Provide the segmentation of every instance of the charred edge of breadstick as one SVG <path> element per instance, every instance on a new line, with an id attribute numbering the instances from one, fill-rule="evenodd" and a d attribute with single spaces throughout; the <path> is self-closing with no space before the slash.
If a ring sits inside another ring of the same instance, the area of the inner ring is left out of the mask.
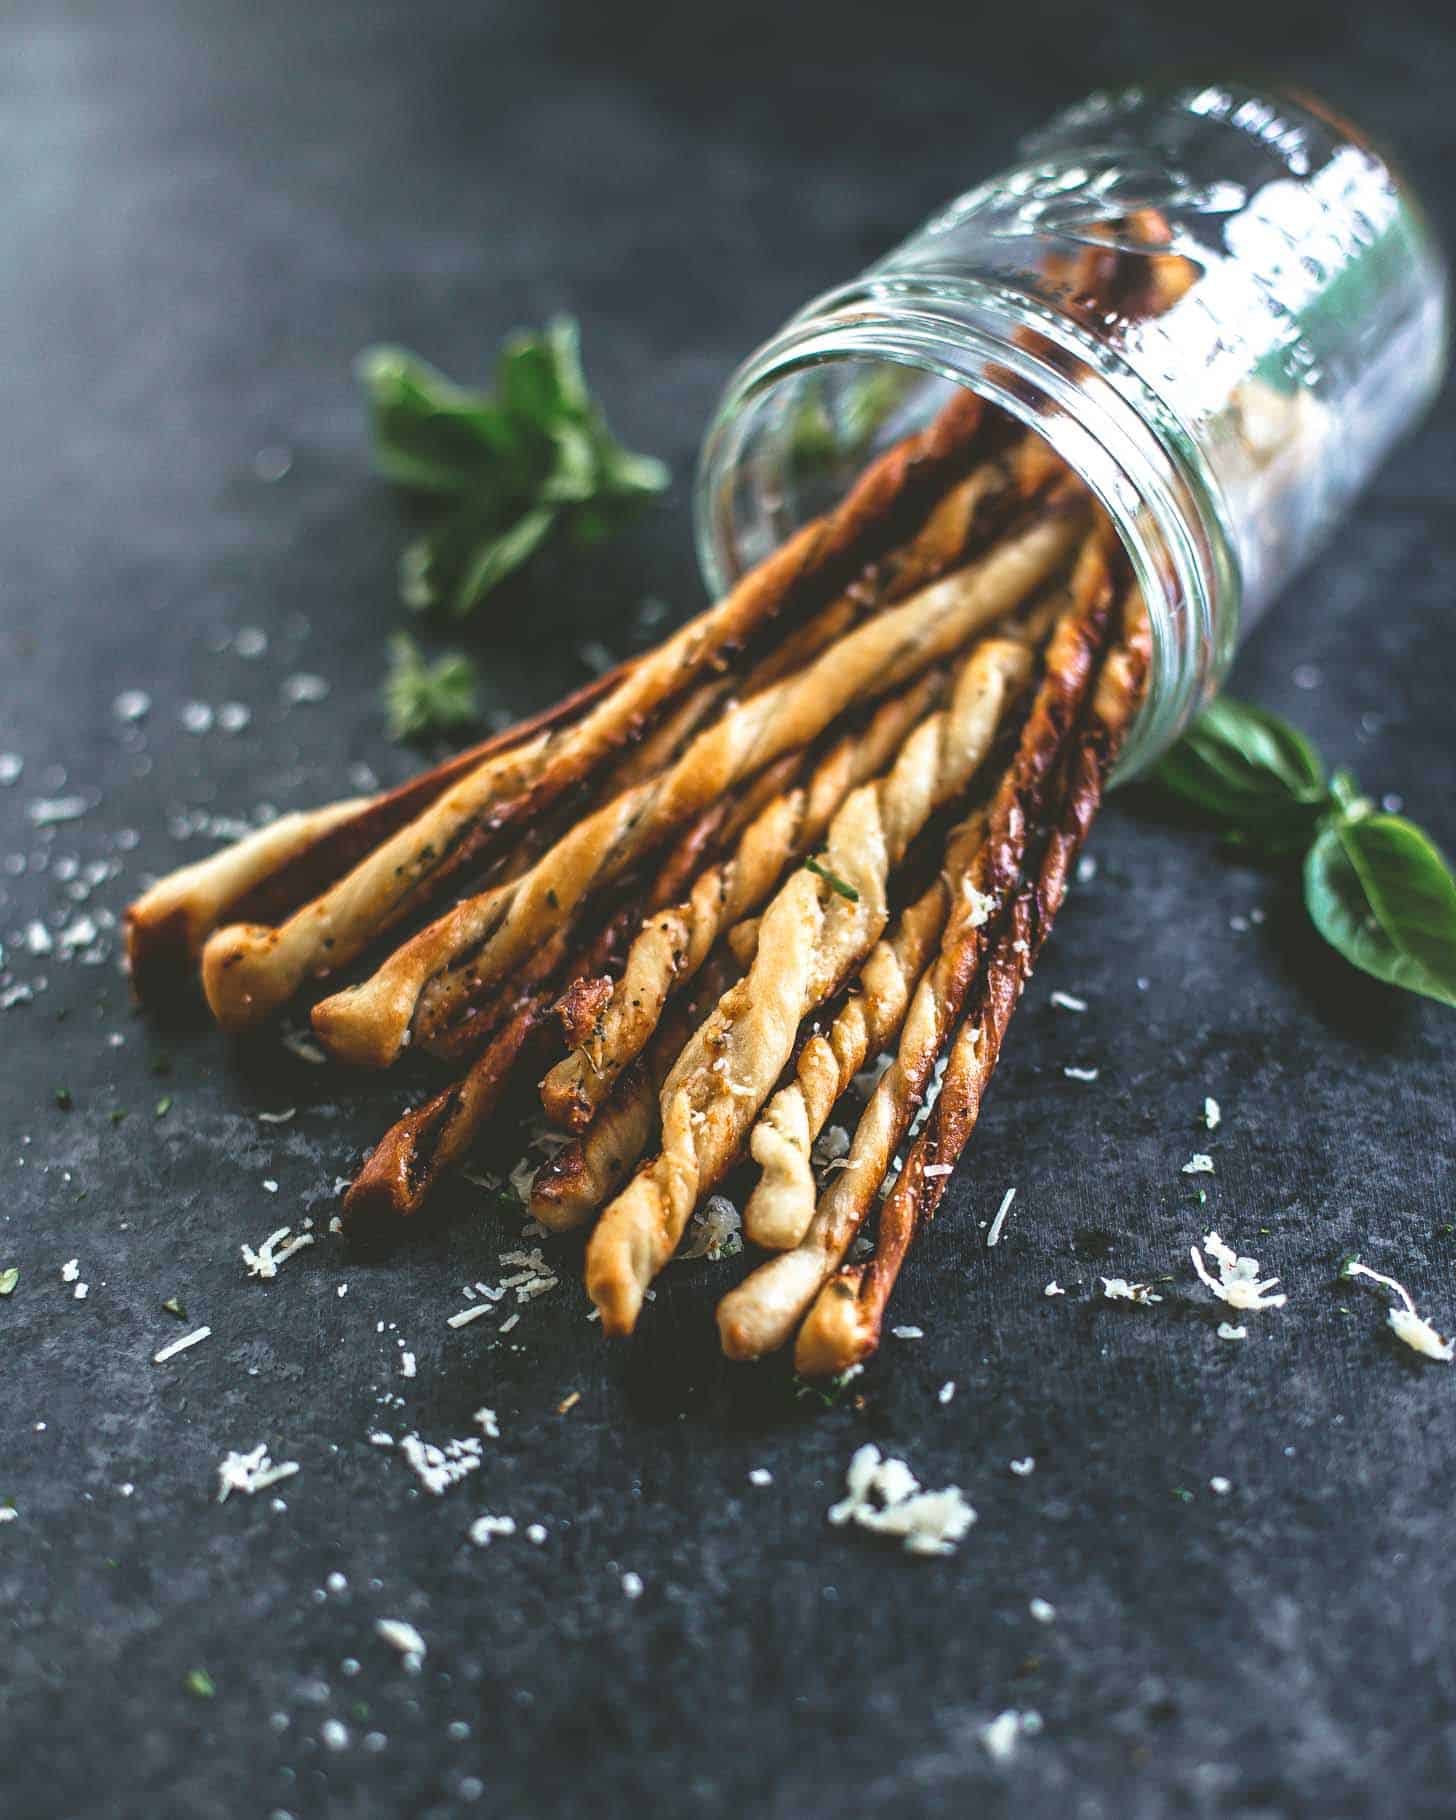
<path id="1" fill-rule="evenodd" d="M 952 474 L 969 459 L 985 411 L 979 400 L 960 393 L 931 425 L 874 462 L 835 511 L 805 527 L 733 588 L 730 594 L 636 663 L 612 692 L 553 744 L 527 789 L 505 797 L 486 764 L 470 773 L 425 812 L 359 863 L 341 882 L 279 925 L 235 924 L 214 934 L 204 952 L 204 988 L 217 1021 L 235 1030 L 257 1024 L 281 1007 L 309 977 L 347 965 L 383 930 L 425 899 L 465 846 L 478 858 L 476 835 L 534 819 L 630 741 L 700 676 L 726 662 L 761 628 L 790 612 L 810 612 L 842 587 L 868 561 L 903 537 L 905 524 L 923 514 Z"/>
<path id="2" fill-rule="evenodd" d="M 607 1335 L 632 1331 L 650 1280 L 673 1254 L 696 1204 L 730 1166 L 791 1055 L 800 1022 L 839 988 L 874 945 L 888 920 L 888 878 L 936 807 L 964 793 L 991 749 L 999 726 L 1018 700 L 1030 670 L 1031 656 L 1019 642 L 990 638 L 974 646 L 959 670 L 948 705 L 921 723 L 906 739 L 888 772 L 850 794 L 830 823 L 821 871 L 792 872 L 761 919 L 757 952 L 748 977 L 722 1000 L 685 1049 L 661 1093 L 661 1153 L 606 1209 L 587 1248 L 587 1286 Z"/>
<path id="3" fill-rule="evenodd" d="M 1098 811 L 1107 779 L 1139 701 L 1146 672 L 1146 657 L 1135 630 L 1129 641 L 1109 655 L 1095 691 L 1086 726 L 1070 758 L 1061 803 L 1036 878 L 1018 893 L 1008 925 L 996 942 L 948 1064 L 937 1104 L 881 1211 L 875 1251 L 867 1264 L 844 1267 L 824 1286 L 799 1331 L 795 1351 L 795 1368 L 804 1376 L 833 1376 L 868 1357 L 879 1345 L 886 1308 L 904 1258 L 918 1231 L 935 1216 L 951 1170 L 972 1134 L 1014 1010 L 1064 900 L 1068 876 Z"/>
<path id="4" fill-rule="evenodd" d="M 166 876 L 128 907 L 123 919 L 127 961 L 135 993 L 144 1004 L 163 1004 L 196 990 L 196 965 L 207 937 L 224 920 L 271 923 L 289 914 L 344 873 L 375 846 L 421 812 L 474 767 L 580 715 L 620 682 L 628 666 L 619 666 L 545 710 L 518 723 L 381 795 L 327 805 L 301 815 L 287 816 L 202 861 Z"/>
<path id="5" fill-rule="evenodd" d="M 724 929 L 761 904 L 774 889 L 786 865 L 808 851 L 848 792 L 887 763 L 913 726 L 936 706 L 944 690 L 944 674 L 935 670 L 879 706 L 864 725 L 834 740 L 818 761 L 805 785 L 777 794 L 746 827 L 732 857 L 698 875 L 686 901 L 659 910 L 645 922 L 629 950 L 625 967 L 594 1040 L 557 1064 L 542 1083 L 542 1105 L 548 1116 L 568 1130 L 582 1131 L 611 1092 L 618 1075 L 644 1048 L 672 995 L 696 973 Z"/>
<path id="6" fill-rule="evenodd" d="M 545 1014 L 550 995 L 541 992 L 526 998 L 461 1079 L 401 1119 L 384 1135 L 358 1174 L 342 1205 L 346 1223 L 416 1214 L 444 1172 L 465 1155 L 485 1118 L 495 1109 L 525 1045 Z"/>
<path id="7" fill-rule="evenodd" d="M 1072 503 L 1040 513 L 1019 536 L 1006 539 L 985 557 L 876 616 L 804 670 L 732 709 L 698 739 L 667 774 L 607 804 L 578 824 L 537 865 L 510 884 L 463 901 L 395 952 L 369 979 L 316 1005 L 312 1016 L 318 1037 L 340 1059 L 376 1067 L 392 1064 L 411 1029 L 418 1040 L 450 1021 L 458 1004 L 482 982 L 500 977 L 572 915 L 583 898 L 618 876 L 674 827 L 782 753 L 812 743 L 842 712 L 886 695 L 945 659 L 1042 583 L 1062 562 L 1086 526 L 1085 508 Z"/>
<path id="8" fill-rule="evenodd" d="M 1099 526 L 1084 546 L 1073 580 L 1074 603 L 1059 622 L 1048 649 L 1045 673 L 1022 731 L 1015 757 L 998 785 L 988 815 L 988 831 L 970 877 L 951 878 L 952 907 L 938 956 L 917 986 L 902 1027 L 895 1063 L 880 1080 L 858 1123 L 847 1163 L 822 1194 L 801 1243 L 759 1267 L 719 1303 L 717 1318 L 724 1353 L 737 1360 L 756 1358 L 787 1343 L 802 1316 L 843 1258 L 866 1216 L 893 1156 L 927 1090 L 934 1065 L 979 970 L 987 938 L 983 932 L 1004 909 L 1018 883 L 1029 826 L 1038 821 L 1051 778 L 1085 702 L 1105 638 L 1111 603 L 1104 530 Z"/>

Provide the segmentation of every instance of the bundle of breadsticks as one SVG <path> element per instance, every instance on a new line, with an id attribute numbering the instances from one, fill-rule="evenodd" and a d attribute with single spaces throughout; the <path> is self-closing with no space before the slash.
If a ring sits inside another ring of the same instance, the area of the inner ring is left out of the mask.
<path id="1" fill-rule="evenodd" d="M 751 1360 L 792 1343 L 800 1372 L 837 1374 L 875 1350 L 898 1271 L 971 1135 L 1016 1002 L 1042 948 L 1142 692 L 1149 656 L 1147 618 L 1111 529 L 1083 486 L 1037 438 L 963 391 L 929 425 L 873 462 L 845 497 L 664 642 L 551 709 L 386 794 L 287 817 L 147 891 L 126 916 L 131 975 L 143 999 L 166 997 L 196 975 L 223 1030 L 248 1030 L 309 994 L 314 1034 L 337 1062 L 381 1070 L 422 1049 L 451 1071 L 448 1084 L 392 1126 L 367 1157 L 344 1203 L 349 1221 L 411 1215 L 529 1088 L 566 1141 L 535 1176 L 530 1211 L 551 1232 L 585 1232 L 585 1282 L 608 1335 L 627 1335 L 697 1209 L 734 1170 L 745 1175 L 744 1238 L 765 1255 L 717 1308 L 723 1350 Z M 1165 308 L 1178 263 L 1095 250 L 1078 275 L 1092 303 Z M 858 1078 L 874 1080 L 844 1155 L 820 1170 L 815 1145 Z"/>

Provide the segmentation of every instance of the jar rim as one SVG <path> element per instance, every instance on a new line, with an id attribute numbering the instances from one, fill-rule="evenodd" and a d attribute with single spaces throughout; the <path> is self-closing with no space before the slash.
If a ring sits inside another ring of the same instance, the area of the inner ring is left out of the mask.
<path id="1" fill-rule="evenodd" d="M 744 362 L 730 381 L 702 449 L 694 497 L 698 558 L 711 591 L 721 594 L 747 565 L 737 550 L 732 487 L 755 424 L 768 421 L 773 395 L 809 369 L 843 361 L 897 362 L 965 386 L 1044 439 L 1086 484 L 1111 518 L 1147 604 L 1154 645 L 1148 686 L 1115 771 L 1113 781 L 1123 781 L 1153 764 L 1218 686 L 1233 657 L 1242 591 L 1239 569 L 1218 488 L 1175 418 L 1125 363 L 1110 373 L 1108 351 L 1082 335 L 1074 323 L 1018 292 L 978 279 L 938 274 L 886 279 L 872 275 L 822 295 Z"/>

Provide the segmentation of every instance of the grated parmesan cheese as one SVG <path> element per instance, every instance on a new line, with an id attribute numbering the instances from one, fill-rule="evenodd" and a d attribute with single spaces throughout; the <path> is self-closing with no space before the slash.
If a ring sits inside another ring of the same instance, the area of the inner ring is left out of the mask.
<path id="1" fill-rule="evenodd" d="M 678 1257 L 684 1261 L 704 1258 L 714 1261 L 735 1255 L 743 1250 L 742 1222 L 739 1210 L 731 1200 L 720 1194 L 713 1194 L 694 1213 Z"/>
<path id="2" fill-rule="evenodd" d="M 209 1325 L 204 1325 L 190 1333 L 169 1343 L 153 1355 L 153 1364 L 162 1364 L 178 1354 L 200 1343 L 211 1336 L 212 1330 Z"/>
<path id="3" fill-rule="evenodd" d="M 921 1327 L 914 1325 L 904 1325 L 891 1328 L 892 1336 L 903 1341 L 917 1340 L 924 1337 L 924 1331 Z"/>
<path id="4" fill-rule="evenodd" d="M 428 1492 L 438 1496 L 479 1468 L 482 1462 L 482 1442 L 474 1437 L 449 1441 L 442 1447 L 422 1441 L 417 1434 L 411 1433 L 401 1438 L 398 1446 Z"/>
<path id="5" fill-rule="evenodd" d="M 516 1531 L 516 1523 L 512 1517 L 486 1514 L 473 1521 L 468 1532 L 470 1541 L 478 1546 L 484 1547 L 489 1545 L 494 1536 L 512 1536 Z"/>
<path id="6" fill-rule="evenodd" d="M 1043 1293 L 1046 1297 L 1064 1296 L 1067 1292 L 1053 1279 L 1046 1284 Z"/>
<path id="7" fill-rule="evenodd" d="M 641 1597 L 644 1590 L 644 1583 L 639 1574 L 629 1570 L 622 1575 L 621 1584 L 624 1595 L 630 1600 L 635 1600 Z"/>
<path id="8" fill-rule="evenodd" d="M 1007 1710 L 980 1728 L 978 1735 L 980 1743 L 992 1760 L 999 1763 L 1007 1761 L 1013 1756 L 1021 1737 L 1037 1735 L 1042 1729 L 1042 1722 L 1039 1715 L 1032 1711 Z"/>
<path id="9" fill-rule="evenodd" d="M 1097 1082 L 1101 1070 L 1095 1067 L 1090 1068 L 1071 1066 L 1063 1066 L 1063 1073 L 1065 1077 L 1075 1081 L 1086 1083 Z"/>
<path id="10" fill-rule="evenodd" d="M 1190 1175 L 1206 1173 L 1214 1174 L 1214 1165 L 1212 1157 L 1205 1153 L 1196 1153 L 1181 1167 L 1181 1173 Z"/>
<path id="11" fill-rule="evenodd" d="M 491 1312 L 493 1305 L 489 1302 L 480 1302 L 471 1305 L 447 1317 L 447 1325 L 453 1329 L 461 1328 Z"/>
<path id="12" fill-rule="evenodd" d="M 300 1250 L 315 1243 L 314 1236 L 306 1231 L 290 1238 L 291 1226 L 284 1226 L 271 1233 L 256 1249 L 245 1242 L 239 1249 L 250 1277 L 269 1281 L 276 1277 L 280 1266 Z"/>
<path id="13" fill-rule="evenodd" d="M 1230 1306 L 1241 1311 L 1283 1307 L 1287 1302 L 1287 1294 L 1272 1296 L 1267 1293 L 1279 1282 L 1278 1278 L 1258 1281 L 1259 1264 L 1254 1258 L 1240 1256 L 1222 1240 L 1218 1233 L 1212 1231 L 1205 1235 L 1204 1246 L 1219 1272 L 1216 1277 L 1208 1270 L 1198 1247 L 1191 1247 L 1190 1255 L 1199 1278 L 1213 1293 Z"/>
<path id="14" fill-rule="evenodd" d="M 1443 1362 L 1456 1361 L 1456 1339 L 1443 1339 L 1430 1323 L 1419 1316 L 1409 1292 L 1395 1279 L 1371 1269 L 1352 1256 L 1342 1265 L 1341 1276 L 1347 1278 L 1364 1277 L 1389 1289 L 1399 1297 L 1402 1305 L 1388 1310 L 1388 1322 L 1395 1335 L 1410 1348 L 1426 1357 Z"/>
<path id="15" fill-rule="evenodd" d="M 1066 992 L 1058 990 L 1051 993 L 1049 1003 L 1055 1008 L 1078 1014 L 1086 1013 L 1088 1006 L 1087 1001 Z"/>
<path id="16" fill-rule="evenodd" d="M 388 1618 L 380 1618 L 375 1623 L 376 1634 L 404 1657 L 407 1667 L 412 1657 L 417 1667 L 427 1653 L 426 1642 L 416 1627 L 404 1620 Z"/>
<path id="17" fill-rule="evenodd" d="M 1218 1128 L 1221 1122 L 1221 1109 L 1217 1100 L 1209 1096 L 1204 1099 L 1203 1112 L 1203 1122 L 1207 1130 L 1212 1131 Z"/>
<path id="18" fill-rule="evenodd" d="M 772 1473 L 768 1468 L 759 1467 L 750 1470 L 748 1477 L 749 1482 L 758 1487 L 764 1487 L 772 1483 L 773 1479 Z"/>
<path id="19" fill-rule="evenodd" d="M 1248 1331 L 1247 1326 L 1243 1325 L 1236 1326 L 1226 1321 L 1221 1321 L 1216 1330 L 1217 1337 L 1227 1341 L 1246 1340 Z"/>
<path id="20" fill-rule="evenodd" d="M 474 1412 L 472 1419 L 486 1438 L 497 1439 L 501 1434 L 495 1410 L 483 1406 Z"/>
<path id="21" fill-rule="evenodd" d="M 942 1405 L 949 1404 L 955 1395 L 956 1386 L 954 1380 L 948 1380 L 940 1389 L 937 1395 L 938 1402 Z"/>
<path id="22" fill-rule="evenodd" d="M 1020 1477 L 1028 1477 L 1035 1469 L 1035 1460 L 1033 1456 L 1027 1456 L 1020 1459 L 1014 1459 L 1009 1462 L 1010 1469 L 1013 1474 Z"/>
<path id="23" fill-rule="evenodd" d="M 828 1510 L 828 1520 L 838 1527 L 852 1521 L 861 1527 L 900 1538 L 907 1552 L 923 1555 L 949 1555 L 976 1520 L 976 1514 L 955 1485 L 932 1493 L 923 1490 L 903 1460 L 883 1457 L 874 1443 L 867 1443 L 855 1452 L 847 1472 L 847 1496 Z"/>
<path id="24" fill-rule="evenodd" d="M 1159 1303 L 1164 1299 L 1153 1291 L 1150 1282 L 1131 1282 L 1121 1277 L 1101 1278 L 1104 1299 L 1111 1301 L 1126 1301 L 1143 1305 Z"/>
<path id="25" fill-rule="evenodd" d="M 271 1460 L 266 1443 L 261 1443 L 247 1454 L 229 1453 L 218 1467 L 219 1485 L 218 1502 L 224 1502 L 234 1490 L 252 1495 L 299 1472 L 298 1462 L 283 1462 L 275 1465 Z"/>
<path id="26" fill-rule="evenodd" d="M 991 1227 L 987 1234 L 986 1245 L 993 1248 L 999 1241 L 1007 1217 L 1016 1193 L 1016 1187 L 1008 1189 L 993 1220 Z"/>

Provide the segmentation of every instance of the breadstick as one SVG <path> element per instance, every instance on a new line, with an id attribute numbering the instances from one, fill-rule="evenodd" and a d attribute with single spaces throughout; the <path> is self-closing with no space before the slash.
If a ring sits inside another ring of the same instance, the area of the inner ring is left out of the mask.
<path id="1" fill-rule="evenodd" d="M 959 672 L 949 705 L 913 731 L 886 776 L 853 792 L 831 822 L 822 870 L 793 872 L 761 919 L 753 967 L 693 1037 L 664 1085 L 661 1102 L 663 1151 L 604 1212 L 587 1249 L 587 1286 L 609 1335 L 631 1331 L 649 1282 L 674 1251 L 695 1205 L 729 1166 L 792 1051 L 799 1022 L 830 995 L 875 942 L 888 919 L 887 890 L 890 873 L 935 808 L 965 792 L 1030 671 L 1030 654 L 1020 642 L 991 638 L 976 647 Z"/>
<path id="2" fill-rule="evenodd" d="M 917 986 L 903 1024 L 895 1062 L 878 1083 L 859 1121 L 847 1162 L 821 1196 L 810 1224 L 799 1244 L 758 1268 L 719 1303 L 717 1318 L 724 1352 L 736 1359 L 754 1358 L 783 1345 L 854 1239 L 930 1080 L 932 1069 L 976 976 L 986 944 L 981 929 L 1003 910 L 1017 884 L 1030 825 L 1038 821 L 1049 783 L 1088 691 L 1109 616 L 1111 591 L 1100 528 L 1085 544 L 1073 582 L 1074 603 L 1058 624 L 1047 652 L 1046 669 L 1011 763 L 998 786 L 988 813 L 988 833 L 970 873 L 959 878 L 939 955 Z"/>
<path id="3" fill-rule="evenodd" d="M 951 1170 L 973 1131 L 1018 998 L 1035 965 L 1062 902 L 1071 869 L 1095 818 L 1107 777 L 1140 699 L 1147 660 L 1136 639 L 1110 653 L 1099 678 L 1087 719 L 1072 751 L 1056 820 L 1035 879 L 1022 886 L 993 949 L 949 1058 L 937 1104 L 881 1211 L 876 1248 L 868 1265 L 843 1266 L 819 1293 L 797 1336 L 795 1368 L 805 1376 L 835 1375 L 868 1356 L 879 1344 L 885 1310 L 901 1265 L 915 1236 L 935 1215 Z"/>
<path id="4" fill-rule="evenodd" d="M 688 899 L 650 917 L 629 950 L 625 967 L 591 1041 L 559 1062 L 542 1083 L 542 1104 L 548 1116 L 570 1130 L 581 1131 L 611 1094 L 619 1074 L 646 1046 L 671 994 L 698 971 L 721 934 L 765 901 L 790 861 L 801 856 L 822 838 L 832 816 L 851 790 L 884 767 L 910 731 L 943 693 L 944 675 L 933 671 L 878 707 L 867 726 L 842 736 L 820 760 L 806 784 L 776 796 L 747 828 L 731 857 L 697 876 Z"/>
<path id="5" fill-rule="evenodd" d="M 426 900 L 461 863 L 462 850 L 478 858 L 482 842 L 497 841 L 506 825 L 528 825 L 637 735 L 659 711 L 744 646 L 758 630 L 790 608 L 806 611 L 837 593 L 863 565 L 898 540 L 906 518 L 920 515 L 967 457 L 985 408 L 964 392 L 921 434 L 911 437 L 870 466 L 836 510 L 804 527 L 716 603 L 627 670 L 618 686 L 565 733 L 547 737 L 532 775 L 489 761 L 466 775 L 432 807 L 368 856 L 331 890 L 277 926 L 239 924 L 215 933 L 204 952 L 204 986 L 215 1016 L 227 1028 L 247 1028 L 281 1007 L 309 977 L 332 972 L 357 957 L 377 934 Z"/>
<path id="6" fill-rule="evenodd" d="M 425 1037 L 451 1020 L 459 1003 L 484 983 L 500 978 L 567 919 L 586 895 L 620 874 L 683 821 L 787 750 L 809 744 L 846 708 L 878 699 L 944 659 L 1042 583 L 1061 561 L 1080 530 L 1081 510 L 1070 506 L 1052 509 L 983 558 L 881 613 L 831 647 L 804 670 L 734 707 L 698 738 L 669 772 L 624 794 L 583 820 L 522 877 L 463 901 L 400 948 L 367 982 L 322 1001 L 313 1012 L 314 1028 L 334 1056 L 366 1066 L 386 1066 L 394 1060 L 420 1012 L 419 1035 Z"/>

